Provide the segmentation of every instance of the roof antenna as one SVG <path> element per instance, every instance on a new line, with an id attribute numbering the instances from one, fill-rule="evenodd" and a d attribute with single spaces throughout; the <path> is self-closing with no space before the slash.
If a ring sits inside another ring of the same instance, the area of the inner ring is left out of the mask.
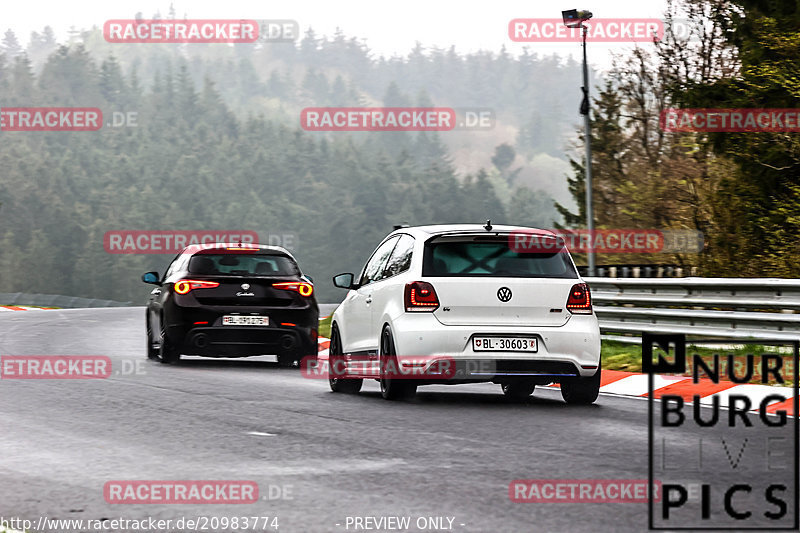
<path id="1" fill-rule="evenodd" d="M 486 224 L 484 227 L 487 231 L 491 231 L 492 230 L 492 226 L 491 221 L 487 219 Z"/>

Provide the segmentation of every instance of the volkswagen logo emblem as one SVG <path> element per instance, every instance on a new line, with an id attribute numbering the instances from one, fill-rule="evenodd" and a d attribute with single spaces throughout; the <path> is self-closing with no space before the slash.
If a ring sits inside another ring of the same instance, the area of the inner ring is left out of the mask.
<path id="1" fill-rule="evenodd" d="M 250 284 L 245 283 L 241 285 L 241 288 L 244 290 L 248 290 L 250 288 Z"/>
<path id="2" fill-rule="evenodd" d="M 512 291 L 507 287 L 501 287 L 497 292 L 498 299 L 502 302 L 507 302 L 511 300 L 512 296 Z"/>

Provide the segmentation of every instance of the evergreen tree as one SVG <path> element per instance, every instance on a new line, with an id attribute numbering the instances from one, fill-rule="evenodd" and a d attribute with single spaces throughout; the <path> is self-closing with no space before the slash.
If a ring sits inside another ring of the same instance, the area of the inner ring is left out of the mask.
<path id="1" fill-rule="evenodd" d="M 3 38 L 0 42 L 0 52 L 10 58 L 14 58 L 22 54 L 23 50 L 14 32 L 9 28 L 5 33 Z"/>

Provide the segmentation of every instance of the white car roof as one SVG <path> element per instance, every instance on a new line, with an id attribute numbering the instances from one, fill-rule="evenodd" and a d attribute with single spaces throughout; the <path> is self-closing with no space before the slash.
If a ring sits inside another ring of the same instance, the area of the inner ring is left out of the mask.
<path id="1" fill-rule="evenodd" d="M 411 226 L 398 229 L 391 233 L 412 233 L 423 237 L 453 233 L 511 233 L 515 231 L 522 231 L 529 233 L 556 236 L 552 231 L 544 229 L 520 226 L 502 225 L 492 225 L 491 230 L 487 231 L 484 225 L 480 224 L 442 224 L 439 225 Z"/>

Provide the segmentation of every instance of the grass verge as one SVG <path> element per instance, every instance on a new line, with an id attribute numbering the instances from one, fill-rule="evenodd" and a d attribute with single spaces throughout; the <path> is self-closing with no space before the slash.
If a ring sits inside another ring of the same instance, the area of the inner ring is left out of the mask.
<path id="1" fill-rule="evenodd" d="M 744 360 L 740 357 L 749 354 L 756 355 L 753 378 L 749 383 L 761 383 L 760 354 L 776 354 L 782 356 L 784 368 L 782 375 L 786 380 L 782 385 L 791 386 L 790 380 L 794 376 L 793 363 L 793 356 L 786 353 L 784 346 L 769 346 L 754 344 L 748 345 L 738 344 L 731 342 L 719 341 L 723 348 L 712 348 L 700 346 L 687 345 L 687 362 L 690 366 L 687 375 L 691 375 L 692 356 L 697 353 L 713 369 L 712 358 L 714 354 L 719 354 L 720 374 L 721 379 L 728 380 L 727 369 L 727 354 L 733 354 L 735 375 L 744 376 L 746 371 Z M 603 369 L 636 372 L 642 372 L 642 355 L 641 344 L 602 340 L 601 348 L 602 358 L 602 365 Z M 774 384 L 774 380 L 769 381 Z"/>
<path id="2" fill-rule="evenodd" d="M 319 320 L 318 333 L 320 337 L 330 338 L 332 315 L 323 319 Z"/>

